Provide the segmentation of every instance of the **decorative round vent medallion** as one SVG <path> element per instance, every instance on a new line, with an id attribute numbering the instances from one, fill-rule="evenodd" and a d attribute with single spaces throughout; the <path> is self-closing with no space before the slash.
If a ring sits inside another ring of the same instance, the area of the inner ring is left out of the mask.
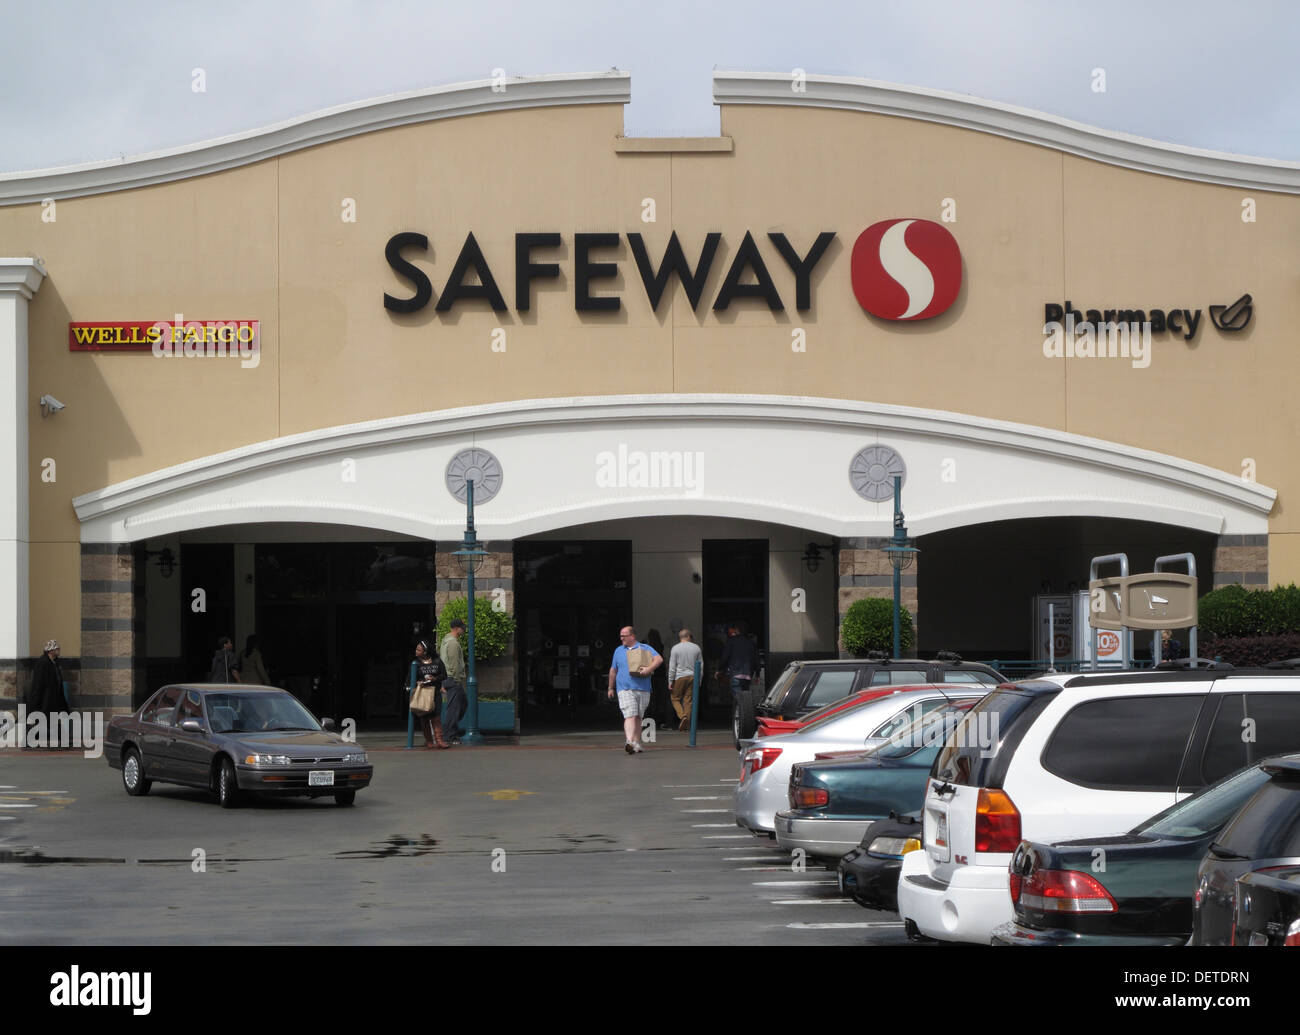
<path id="1" fill-rule="evenodd" d="M 467 502 L 467 481 L 473 479 L 475 504 L 485 503 L 491 500 L 500 489 L 503 478 L 502 468 L 496 457 L 486 449 L 470 448 L 457 453 L 448 464 L 446 472 L 446 484 L 449 491 L 456 499 L 463 503 Z"/>
<path id="2" fill-rule="evenodd" d="M 849 473 L 851 485 L 860 496 L 872 502 L 882 502 L 893 498 L 894 476 L 902 476 L 905 485 L 906 478 L 906 466 L 900 454 L 889 446 L 875 445 L 860 450 L 852 460 Z"/>

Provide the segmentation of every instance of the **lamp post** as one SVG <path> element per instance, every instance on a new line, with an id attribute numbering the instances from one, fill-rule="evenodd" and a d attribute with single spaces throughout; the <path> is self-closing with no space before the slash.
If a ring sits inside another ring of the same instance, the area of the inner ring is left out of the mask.
<path id="1" fill-rule="evenodd" d="M 889 556 L 893 570 L 893 657 L 897 658 L 901 656 L 900 639 L 900 618 L 901 572 L 911 565 L 914 556 L 921 551 L 912 545 L 908 538 L 901 506 L 901 476 L 894 475 L 894 506 L 893 533 L 890 544 L 883 549 Z"/>
<path id="2" fill-rule="evenodd" d="M 467 668 L 466 691 L 467 699 L 466 730 L 461 742 L 466 745 L 482 744 L 484 740 L 478 728 L 478 706 L 475 649 L 475 597 L 474 574 L 482 565 L 487 555 L 476 535 L 473 516 L 474 484 L 473 478 L 466 481 L 467 497 L 467 525 L 461 548 L 453 554 L 467 575 Z"/>

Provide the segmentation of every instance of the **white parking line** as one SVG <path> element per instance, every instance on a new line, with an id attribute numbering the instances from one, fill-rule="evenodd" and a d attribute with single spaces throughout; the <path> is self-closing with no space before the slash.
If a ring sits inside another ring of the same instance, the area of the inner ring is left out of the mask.
<path id="1" fill-rule="evenodd" d="M 779 856 L 758 856 L 756 857 L 725 857 L 723 861 L 765 862 L 773 863 L 782 862 L 788 863 L 790 859 Z"/>
<path id="2" fill-rule="evenodd" d="M 726 783 L 738 783 L 740 778 L 724 778 L 719 782 Z"/>
<path id="3" fill-rule="evenodd" d="M 722 829 L 731 828 L 735 825 L 734 824 L 726 823 L 694 823 L 690 825 L 694 828 L 724 828 Z"/>
<path id="4" fill-rule="evenodd" d="M 732 835 L 704 835 L 702 839 L 744 839 L 748 840 L 752 839 L 752 835 L 748 834 L 738 834 Z"/>
<path id="5" fill-rule="evenodd" d="M 740 872 L 784 872 L 788 871 L 788 866 L 778 865 L 769 865 L 767 866 L 761 866 L 739 867 L 735 869 Z"/>
<path id="6" fill-rule="evenodd" d="M 899 922 L 854 922 L 820 923 L 794 922 L 786 926 L 791 929 L 815 930 L 836 929 L 873 928 L 902 928 L 903 924 Z"/>
<path id="7" fill-rule="evenodd" d="M 27 808 L 33 808 L 38 807 L 34 804 L 10 803 L 0 802 L 0 808 L 10 809 Z"/>
<path id="8" fill-rule="evenodd" d="M 69 793 L 68 791 L 54 790 L 24 790 L 19 793 L 24 796 L 35 795 L 65 795 Z M 0 788 L 1 789 L 12 789 L 16 790 L 18 788 Z"/>
<path id="9" fill-rule="evenodd" d="M 730 813 L 734 810 L 727 808 L 698 808 L 694 809 L 683 809 L 678 811 L 684 814 L 717 814 Z"/>
<path id="10" fill-rule="evenodd" d="M 679 796 L 672 799 L 676 801 L 707 801 L 726 800 L 726 796 Z"/>
<path id="11" fill-rule="evenodd" d="M 813 880 L 795 880 L 781 881 L 753 882 L 753 886 L 762 887 L 803 886 L 833 885 L 838 886 L 838 880 L 829 880 L 815 879 Z"/>
<path id="12" fill-rule="evenodd" d="M 851 899 L 843 898 L 827 898 L 823 899 L 811 898 L 801 898 L 803 899 L 783 900 L 769 900 L 770 904 L 777 905 L 818 905 L 835 904 L 857 906 Z"/>
<path id="13" fill-rule="evenodd" d="M 678 789 L 689 788 L 702 788 L 706 787 L 711 788 L 715 788 L 718 786 L 718 782 L 713 783 L 678 785 L 660 785 L 664 788 Z M 727 781 L 718 781 L 722 783 Z"/>

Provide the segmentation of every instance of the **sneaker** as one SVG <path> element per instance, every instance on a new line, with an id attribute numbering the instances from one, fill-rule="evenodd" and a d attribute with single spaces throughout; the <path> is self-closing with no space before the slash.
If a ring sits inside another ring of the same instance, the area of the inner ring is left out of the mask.
<path id="1" fill-rule="evenodd" d="M 625 745 L 625 750 L 629 755 L 635 753 L 635 750 L 631 742 L 627 742 Z"/>
<path id="2" fill-rule="evenodd" d="M 678 728 L 679 731 L 687 731 L 689 727 L 689 717 L 684 717 L 681 722 Z"/>
<path id="3" fill-rule="evenodd" d="M 643 753 L 643 749 L 640 743 L 638 741 L 637 743 L 630 745 L 630 753 Z"/>

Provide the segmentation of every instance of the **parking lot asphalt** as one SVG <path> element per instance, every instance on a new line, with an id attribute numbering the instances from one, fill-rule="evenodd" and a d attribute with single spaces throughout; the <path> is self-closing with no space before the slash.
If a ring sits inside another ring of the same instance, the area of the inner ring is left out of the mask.
<path id="1" fill-rule="evenodd" d="M 362 736 L 375 768 L 374 782 L 347 808 L 329 799 L 255 799 L 225 811 L 200 791 L 155 784 L 149 796 L 131 799 L 106 761 L 68 752 L 0 752 L 0 944 L 582 944 L 708 945 L 907 944 L 897 916 L 864 910 L 836 893 L 834 873 L 811 865 L 800 872 L 774 842 L 756 839 L 734 826 L 731 807 L 738 760 L 725 731 L 705 731 L 693 750 L 683 734 L 664 734 L 640 756 L 626 755 L 618 731 L 538 737 L 446 751 L 402 750 L 402 734 Z"/>

